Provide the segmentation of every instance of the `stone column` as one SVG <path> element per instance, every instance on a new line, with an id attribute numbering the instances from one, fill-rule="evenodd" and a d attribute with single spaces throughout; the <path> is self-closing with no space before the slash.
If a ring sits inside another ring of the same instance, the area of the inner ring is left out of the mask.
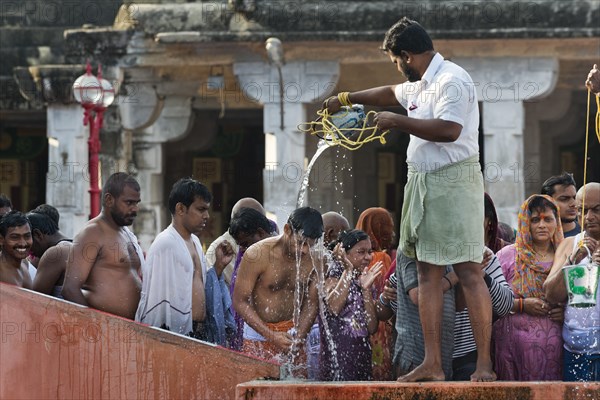
<path id="1" fill-rule="evenodd" d="M 123 127 L 133 131 L 132 138 L 132 159 L 136 177 L 141 187 L 141 203 L 137 218 L 133 228 L 143 248 L 147 250 L 157 234 L 170 223 L 170 216 L 164 198 L 164 173 L 163 144 L 168 141 L 178 139 L 187 135 L 192 124 L 193 113 L 191 106 L 191 97 L 187 97 L 161 93 L 156 84 L 151 82 L 135 83 L 128 83 L 135 86 L 136 97 L 130 101 L 122 101 L 119 105 Z"/>
<path id="2" fill-rule="evenodd" d="M 335 62 L 296 61 L 285 64 L 282 68 L 284 94 L 283 99 L 283 128 L 281 124 L 281 110 L 279 73 L 276 66 L 260 62 L 234 63 L 234 73 L 237 77 L 244 95 L 264 106 L 263 116 L 266 148 L 265 168 L 263 173 L 264 191 L 264 208 L 274 215 L 281 230 L 296 205 L 296 201 L 304 170 L 306 153 L 305 144 L 306 134 L 298 130 L 298 125 L 314 118 L 306 116 L 306 104 L 322 100 L 331 94 L 336 85 L 339 75 L 339 64 Z M 277 150 L 272 152 L 271 145 Z"/>
<path id="3" fill-rule="evenodd" d="M 87 139 L 89 135 L 89 128 L 83 126 L 83 108 L 78 104 L 71 104 L 67 105 L 54 103 L 50 103 L 47 108 L 48 164 L 46 191 L 46 203 L 52 205 L 57 208 L 60 214 L 60 229 L 68 237 L 72 237 L 81 230 L 88 220 L 90 200 L 89 196 L 88 157 Z"/>
<path id="4" fill-rule="evenodd" d="M 484 136 L 484 175 L 486 190 L 494 200 L 499 220 L 516 228 L 518 210 L 525 197 L 525 185 L 528 180 L 535 179 L 537 165 L 531 161 L 524 158 L 525 110 L 523 101 L 536 101 L 549 95 L 555 88 L 558 75 L 558 60 L 551 58 L 501 58 L 497 59 L 456 59 L 455 62 L 467 70 L 473 79 L 479 100 L 482 104 L 482 124 Z"/>

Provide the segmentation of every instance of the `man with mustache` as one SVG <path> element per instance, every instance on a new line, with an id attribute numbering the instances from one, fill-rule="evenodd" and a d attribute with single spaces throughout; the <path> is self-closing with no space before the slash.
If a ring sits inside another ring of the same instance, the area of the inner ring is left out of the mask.
<path id="1" fill-rule="evenodd" d="M 169 195 L 168 205 L 172 218 L 172 223 L 156 237 L 149 250 L 143 274 L 144 278 L 141 299 L 135 316 L 137 321 L 205 341 L 209 341 L 224 345 L 226 340 L 225 326 L 212 323 L 216 307 L 231 302 L 228 289 L 224 291 L 225 298 L 212 296 L 208 305 L 206 295 L 210 281 L 210 294 L 214 293 L 215 286 L 220 284 L 219 279 L 234 255 L 231 245 L 226 241 L 218 245 L 215 251 L 216 260 L 212 271 L 208 272 L 208 264 L 199 239 L 195 234 L 206 228 L 209 218 L 209 210 L 212 195 L 206 186 L 199 182 L 190 178 L 182 178 L 174 184 Z M 225 311 L 220 307 L 219 312 Z"/>
<path id="2" fill-rule="evenodd" d="M 419 277 L 419 310 L 424 336 L 425 356 L 423 362 L 408 374 L 399 378 L 400 381 L 425 381 L 444 380 L 445 376 L 441 363 L 441 327 L 443 303 L 442 278 L 445 272 L 445 265 L 452 264 L 463 289 L 477 348 L 477 368 L 471 376 L 471 381 L 492 381 L 496 379 L 490 353 L 492 313 L 491 299 L 481 271 L 484 241 L 484 203 L 483 179 L 479 162 L 479 116 L 477 96 L 473 80 L 463 68 L 447 60 L 435 50 L 431 38 L 420 24 L 404 17 L 387 31 L 381 49 L 409 82 L 378 87 L 350 93 L 343 92 L 326 100 L 323 105 L 331 114 L 352 103 L 383 107 L 402 106 L 407 110 L 407 115 L 386 111 L 378 112 L 372 120 L 381 131 L 392 129 L 411 135 L 407 152 L 408 178 L 404 192 L 399 251 L 416 260 Z"/>
<path id="3" fill-rule="evenodd" d="M 559 205 L 560 216 L 563 232 L 565 238 L 577 235 L 582 230 L 577 221 L 576 200 L 577 189 L 575 181 L 572 174 L 564 172 L 562 175 L 549 177 L 542 185 L 541 194 L 545 194 L 551 196 Z"/>
<path id="4" fill-rule="evenodd" d="M 0 253 L 0 281 L 29 289 L 32 289 L 32 280 L 26 265 L 23 261 L 27 258 L 33 242 L 30 223 L 23 213 L 16 211 L 11 211 L 0 218 L 0 246 L 2 250 Z"/>
<path id="5" fill-rule="evenodd" d="M 137 215 L 140 198 L 140 187 L 135 178 L 125 173 L 119 172 L 110 176 L 103 187 L 102 195 L 103 205 L 101 213 L 96 217 L 90 220 L 74 239 L 65 276 L 62 294 L 65 300 L 88 306 L 133 320 L 140 299 L 141 283 L 140 276 L 143 254 L 136 237 L 127 227 L 132 225 Z"/>
<path id="6" fill-rule="evenodd" d="M 583 245 L 588 248 L 592 256 L 592 262 L 600 265 L 600 182 L 590 182 L 578 190 L 576 199 L 578 214 L 583 217 L 584 231 L 576 236 L 567 238 L 559 245 L 555 252 L 554 263 L 548 277 L 544 283 L 544 288 L 547 301 L 553 303 L 567 303 L 568 295 L 562 266 L 591 262 L 585 258 L 589 255 Z M 592 307 L 579 308 L 566 305 L 562 335 L 564 340 L 563 363 L 563 380 L 568 381 L 600 381 L 600 375 L 600 308 L 600 285 L 596 290 L 596 305 Z"/>

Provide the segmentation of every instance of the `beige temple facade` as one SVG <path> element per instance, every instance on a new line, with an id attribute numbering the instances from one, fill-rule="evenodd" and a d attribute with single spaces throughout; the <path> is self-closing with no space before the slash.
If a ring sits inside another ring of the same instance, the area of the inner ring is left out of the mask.
<path id="1" fill-rule="evenodd" d="M 474 81 L 481 110 L 480 139 L 482 164 L 487 188 L 498 208 L 500 219 L 515 226 L 519 204 L 529 195 L 538 191 L 544 179 L 565 170 L 574 173 L 579 185 L 583 178 L 587 95 L 583 83 L 593 63 L 600 63 L 600 5 L 598 1 L 458 2 L 428 0 L 419 2 L 299 1 L 143 2 L 115 6 L 112 26 L 72 27 L 64 30 L 64 55 L 60 64 L 44 63 L 15 65 L 14 76 L 22 93 L 39 106 L 2 110 L 2 130 L 17 126 L 28 116 L 38 118 L 48 140 L 44 202 L 55 205 L 61 213 L 61 228 L 70 235 L 76 233 L 87 220 L 89 205 L 86 174 L 88 129 L 82 125 L 82 107 L 72 101 L 66 87 L 83 73 L 85 60 L 104 64 L 104 75 L 119 87 L 119 96 L 107 113 L 102 138 L 102 177 L 118 170 L 134 172 L 142 186 L 142 206 L 134 228 L 145 248 L 170 221 L 165 205 L 170 187 L 179 177 L 192 176 L 206 183 L 214 194 L 211 229 L 205 240 L 220 235 L 227 225 L 232 205 L 241 197 L 256 197 L 282 226 L 295 204 L 304 168 L 317 148 L 317 139 L 299 130 L 298 125 L 314 119 L 324 97 L 337 93 L 402 82 L 402 77 L 379 47 L 386 29 L 405 14 L 419 20 L 433 37 L 436 51 L 467 69 Z M 354 152 L 332 147 L 317 162 L 311 175 L 307 204 L 323 211 L 339 210 L 353 223 L 363 209 L 374 206 L 387 207 L 399 219 L 406 173 L 405 154 L 408 141 L 406 133 L 389 132 L 386 144 L 372 143 Z M 265 39 L 276 36 L 283 42 L 284 62 L 279 68 L 267 58 Z M 590 141 L 587 181 L 600 180 L 600 144 Z"/>

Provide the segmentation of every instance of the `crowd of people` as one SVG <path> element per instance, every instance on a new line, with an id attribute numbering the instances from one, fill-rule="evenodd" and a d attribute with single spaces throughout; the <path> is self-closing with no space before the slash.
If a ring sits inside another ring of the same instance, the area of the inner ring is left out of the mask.
<path id="1" fill-rule="evenodd" d="M 300 207 L 292 212 L 280 231 L 256 199 L 242 198 L 233 207 L 228 230 L 211 244 L 202 244 L 197 236 L 207 226 L 212 195 L 206 186 L 191 178 L 182 178 L 173 185 L 167 203 L 172 223 L 156 237 L 145 255 L 131 229 L 141 200 L 139 183 L 127 173 L 115 173 L 106 180 L 102 192 L 102 211 L 71 239 L 60 232 L 58 211 L 50 205 L 41 205 L 26 213 L 15 211 L 6 196 L 0 197 L 0 281 L 63 299 L 176 333 L 284 364 L 293 376 L 326 381 L 384 380 L 413 381 L 446 380 L 539 380 L 600 381 L 600 295 L 595 306 L 582 308 L 571 305 L 562 267 L 586 262 L 600 264 L 600 183 L 590 182 L 578 188 L 570 173 L 551 177 L 520 206 L 516 230 L 499 221 L 492 198 L 484 190 L 478 159 L 478 108 L 474 91 L 457 102 L 436 96 L 435 86 L 450 84 L 464 88 L 473 87 L 468 73 L 433 50 L 431 39 L 419 24 L 404 17 L 387 32 L 382 49 L 408 80 L 405 84 L 375 88 L 331 97 L 322 105 L 332 113 L 353 102 L 377 106 L 404 105 L 409 115 L 379 112 L 374 119 L 380 129 L 397 128 L 412 135 L 407 154 L 409 170 L 399 230 L 388 210 L 376 206 L 363 211 L 354 225 L 335 210 L 322 214 L 312 207 Z M 595 65 L 585 84 L 595 93 L 600 92 L 600 72 Z M 449 181 L 446 174 L 463 177 Z M 397 231 L 399 246 L 393 249 Z"/>

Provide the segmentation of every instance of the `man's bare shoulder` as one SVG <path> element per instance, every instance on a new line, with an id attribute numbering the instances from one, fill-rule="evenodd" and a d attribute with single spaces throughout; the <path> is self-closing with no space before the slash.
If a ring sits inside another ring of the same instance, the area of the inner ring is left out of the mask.
<path id="1" fill-rule="evenodd" d="M 73 240 L 73 246 L 79 246 L 91 242 L 93 242 L 101 245 L 106 242 L 115 243 L 124 231 L 124 227 L 116 229 L 110 226 L 106 221 L 99 217 L 96 217 L 88 222 L 81 231 L 77 234 Z"/>
<path id="2" fill-rule="evenodd" d="M 575 237 L 573 236 L 571 237 L 565 238 L 560 244 L 556 250 L 554 255 L 563 254 L 570 253 L 570 252 L 574 245 Z"/>
<path id="3" fill-rule="evenodd" d="M 247 249 L 244 254 L 244 260 L 248 262 L 259 262 L 264 259 L 273 257 L 276 253 L 280 251 L 281 244 L 281 236 L 277 236 L 264 239 L 254 244 Z"/>
<path id="4" fill-rule="evenodd" d="M 47 249 L 44 253 L 40 259 L 40 263 L 66 263 L 67 262 L 73 243 L 69 241 L 64 241 L 59 243 L 54 246 Z"/>

